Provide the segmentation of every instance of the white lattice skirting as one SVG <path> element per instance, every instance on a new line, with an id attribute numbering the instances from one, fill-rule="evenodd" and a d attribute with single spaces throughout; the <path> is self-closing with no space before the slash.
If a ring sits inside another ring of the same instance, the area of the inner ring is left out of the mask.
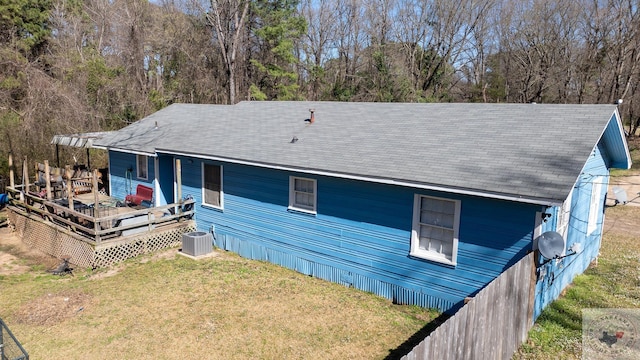
<path id="1" fill-rule="evenodd" d="M 182 234 L 196 230 L 195 221 L 187 221 L 159 227 L 149 232 L 111 240 L 103 241 L 98 244 L 55 224 L 34 216 L 10 210 L 9 219 L 19 237 L 27 245 L 57 258 L 70 257 L 70 262 L 77 266 L 94 268 L 107 267 L 124 260 L 135 257 L 141 254 L 148 253 L 167 248 L 179 246 L 181 244 Z"/>

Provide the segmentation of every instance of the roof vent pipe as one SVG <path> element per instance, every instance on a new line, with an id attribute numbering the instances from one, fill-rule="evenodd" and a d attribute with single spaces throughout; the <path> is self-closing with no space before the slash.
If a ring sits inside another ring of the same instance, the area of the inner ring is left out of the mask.
<path id="1" fill-rule="evenodd" d="M 310 124 L 313 124 L 315 120 L 314 114 L 315 110 L 316 109 L 309 109 L 310 113 L 310 118 L 309 120 Z"/>

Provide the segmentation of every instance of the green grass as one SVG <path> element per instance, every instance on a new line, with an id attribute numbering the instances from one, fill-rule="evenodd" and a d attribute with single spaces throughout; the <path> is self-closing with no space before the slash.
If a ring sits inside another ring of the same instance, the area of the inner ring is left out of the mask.
<path id="1" fill-rule="evenodd" d="M 111 359 L 214 359 L 279 358 L 367 359 L 384 358 L 438 316 L 437 312 L 412 306 L 400 306 L 374 295 L 300 274 L 268 263 L 248 260 L 229 253 L 219 252 L 217 257 L 196 261 L 181 256 L 157 257 L 144 257 L 127 261 L 116 271 L 76 271 L 74 276 L 60 277 L 37 271 L 0 277 L 0 315 L 34 359 L 103 359 L 107 353 Z"/>
<path id="2" fill-rule="evenodd" d="M 607 223 L 602 243 L 601 254 L 598 260 L 597 266 L 593 265 L 582 275 L 578 276 L 563 296 L 544 310 L 531 331 L 528 339 L 515 354 L 514 359 L 579 359 L 582 355 L 582 310 L 586 308 L 640 308 L 640 243 L 638 239 L 639 229 L 630 228 L 628 224 L 640 225 L 640 207 L 618 206 L 607 209 Z"/>

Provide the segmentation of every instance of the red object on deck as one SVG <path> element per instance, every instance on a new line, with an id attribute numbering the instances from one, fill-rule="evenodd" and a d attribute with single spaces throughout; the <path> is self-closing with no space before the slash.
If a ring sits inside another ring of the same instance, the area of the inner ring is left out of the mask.
<path id="1" fill-rule="evenodd" d="M 153 189 L 145 185 L 139 184 L 136 188 L 136 194 L 130 194 L 125 197 L 125 202 L 129 204 L 141 205 L 142 201 L 147 201 L 152 202 L 153 193 Z"/>

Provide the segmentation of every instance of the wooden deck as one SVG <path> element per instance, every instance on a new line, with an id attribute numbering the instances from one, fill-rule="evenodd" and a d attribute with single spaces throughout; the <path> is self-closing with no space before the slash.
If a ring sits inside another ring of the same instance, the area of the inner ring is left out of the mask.
<path id="1" fill-rule="evenodd" d="M 6 191 L 9 196 L 9 222 L 26 244 L 58 258 L 66 257 L 73 264 L 85 267 L 103 267 L 145 253 L 181 244 L 182 233 L 195 231 L 194 212 L 194 200 L 188 200 L 157 207 L 130 207 L 118 200 L 105 195 L 101 176 L 97 170 L 89 171 L 82 167 L 51 168 L 47 160 L 42 164 L 35 164 L 35 177 L 29 177 L 29 167 L 25 157 L 22 168 L 22 184 L 15 184 L 13 158 L 9 153 L 8 161 L 10 177 Z"/>
<path id="2" fill-rule="evenodd" d="M 35 192 L 27 192 L 14 188 L 7 188 L 10 198 L 10 204 L 15 210 L 37 215 L 43 219 L 54 223 L 86 237 L 90 241 L 98 243 L 113 237 L 130 234 L 130 230 L 145 227 L 150 230 L 163 224 L 192 218 L 194 214 L 193 207 L 194 201 L 190 200 L 158 207 L 130 207 L 119 201 L 104 195 L 84 194 L 71 197 L 72 206 L 67 198 L 47 200 L 41 197 Z"/>
<path id="3" fill-rule="evenodd" d="M 158 207 L 130 207 L 117 200 L 102 194 L 87 193 L 73 196 L 71 207 L 68 199 L 44 199 L 36 193 L 10 187 L 6 189 L 10 196 L 9 207 L 9 220 L 25 243 L 58 258 L 69 257 L 71 263 L 85 267 L 104 267 L 140 254 L 180 245 L 183 232 L 195 231 L 195 222 L 191 220 L 194 214 L 193 207 L 194 201 L 190 200 Z"/>

